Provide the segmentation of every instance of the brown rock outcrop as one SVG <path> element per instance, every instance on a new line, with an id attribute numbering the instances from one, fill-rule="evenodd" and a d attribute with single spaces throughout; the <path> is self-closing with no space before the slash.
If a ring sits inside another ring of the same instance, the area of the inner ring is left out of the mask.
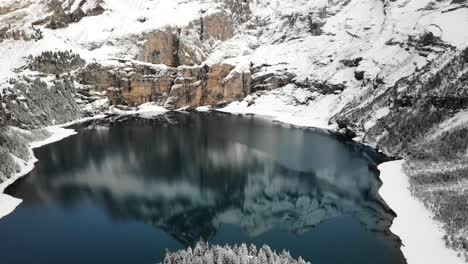
<path id="1" fill-rule="evenodd" d="M 230 38 L 234 35 L 235 31 L 235 22 L 231 16 L 224 12 L 220 12 L 201 18 L 201 39 L 208 39 L 212 38 L 216 40 L 224 41 Z"/>
<path id="2" fill-rule="evenodd" d="M 116 79 L 116 74 L 110 70 L 112 68 L 104 67 L 97 63 L 91 63 L 79 71 L 77 75 L 77 80 L 82 84 L 90 85 L 94 86 L 98 90 L 104 90 L 110 87 L 117 87 L 118 85 Z"/>
<path id="3" fill-rule="evenodd" d="M 145 67 L 137 66 L 136 72 L 131 73 L 127 80 L 123 84 L 120 90 L 115 90 L 121 93 L 115 95 L 120 99 L 118 100 L 125 104 L 130 105 L 139 105 L 148 102 L 165 102 L 173 84 L 174 80 L 172 69 L 156 71 L 148 75 L 141 75 L 146 69 Z"/>
<path id="4" fill-rule="evenodd" d="M 111 69 L 90 64 L 78 74 L 78 81 L 83 84 L 93 86 L 97 89 L 107 91 L 108 96 L 114 104 L 139 105 L 148 102 L 170 103 L 173 107 L 178 108 L 187 106 L 191 107 L 195 107 L 203 105 L 217 105 L 221 103 L 230 102 L 237 100 L 241 100 L 250 93 L 251 87 L 251 79 L 250 72 L 236 72 L 233 65 L 225 64 L 219 64 L 211 67 L 205 66 L 183 66 L 176 68 L 154 67 L 142 64 L 136 64 L 132 66 L 133 71 L 127 72 L 123 69 Z"/>
<path id="5" fill-rule="evenodd" d="M 170 67 L 163 67 L 159 65 L 135 64 L 116 69 L 97 69 L 90 68 L 91 72 L 83 71 L 81 81 L 85 84 L 95 85 L 99 89 L 108 89 L 108 95 L 114 104 L 138 105 L 149 101 L 156 102 L 177 108 L 188 106 L 193 107 L 204 105 L 215 105 L 242 99 L 251 92 L 252 80 L 250 71 L 242 72 L 237 72 L 234 65 L 222 63 L 211 66 L 201 65 L 211 51 L 213 46 L 220 41 L 224 41 L 234 36 L 237 25 L 248 16 L 248 3 L 244 1 L 230 0 L 225 0 L 223 4 L 232 12 L 222 11 L 205 15 L 193 21 L 183 28 L 167 27 L 150 32 L 145 36 L 146 41 L 141 48 L 138 60 L 154 64 L 163 64 Z"/>
<path id="6" fill-rule="evenodd" d="M 180 65 L 178 56 L 179 44 L 179 40 L 180 30 L 174 29 L 170 27 L 161 30 L 157 30 L 149 33 L 148 38 L 143 47 L 140 56 L 140 60 L 143 61 L 155 64 L 164 64 L 168 66 L 175 67 Z"/>
<path id="7" fill-rule="evenodd" d="M 186 106 L 193 107 L 204 105 L 217 105 L 242 99 L 250 93 L 250 87 L 251 79 L 249 71 L 241 73 L 233 71 L 235 66 L 227 64 L 218 64 L 211 67 L 206 66 L 202 67 L 197 67 L 189 71 L 186 70 L 178 73 L 178 78 L 171 90 L 170 97 L 176 98 L 173 101 L 174 107 L 178 108 Z"/>
<path id="8" fill-rule="evenodd" d="M 164 64 L 171 67 L 177 67 L 181 65 L 193 66 L 201 63 L 206 59 L 206 55 L 211 51 L 213 45 L 218 41 L 224 41 L 232 37 L 235 32 L 235 20 L 231 15 L 225 12 L 218 12 L 193 21 L 186 28 L 180 28 L 168 27 L 151 32 L 147 35 L 147 39 L 142 48 L 139 56 L 139 60 L 155 64 Z"/>

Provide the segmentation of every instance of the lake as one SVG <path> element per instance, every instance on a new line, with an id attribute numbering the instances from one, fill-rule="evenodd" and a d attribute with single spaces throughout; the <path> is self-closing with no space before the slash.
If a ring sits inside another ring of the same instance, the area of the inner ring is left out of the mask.
<path id="1" fill-rule="evenodd" d="M 389 228 L 395 215 L 378 194 L 380 184 L 377 167 L 382 158 L 372 150 L 338 135 L 319 130 L 290 127 L 257 117 L 232 115 L 217 113 L 186 113 L 174 112 L 151 118 L 130 117 L 92 121 L 74 127 L 79 134 L 35 150 L 35 156 L 40 160 L 32 172 L 9 187 L 5 193 L 25 200 L 13 213 L 0 220 L 0 262 L 7 264 L 45 263 L 49 264 L 94 263 L 159 263 L 167 250 L 176 250 L 192 246 L 201 240 L 214 244 L 266 244 L 276 251 L 288 250 L 294 258 L 300 256 L 314 264 L 389 264 L 406 263 L 400 249 L 399 238 L 390 232 Z"/>

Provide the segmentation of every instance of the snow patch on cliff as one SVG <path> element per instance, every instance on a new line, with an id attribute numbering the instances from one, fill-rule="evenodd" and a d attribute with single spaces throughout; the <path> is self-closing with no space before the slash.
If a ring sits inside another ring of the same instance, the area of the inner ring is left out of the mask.
<path id="1" fill-rule="evenodd" d="M 357 98 L 363 92 L 360 87 L 350 88 L 336 93 L 324 95 L 310 90 L 298 87 L 292 83 L 284 87 L 259 94 L 249 96 L 240 102 L 234 102 L 219 110 L 225 112 L 240 114 L 254 114 L 273 117 L 277 121 L 284 123 L 300 126 L 313 127 L 326 129 L 337 130 L 338 128 L 335 123 L 330 122 L 331 118 L 345 107 L 347 103 Z"/>
<path id="2" fill-rule="evenodd" d="M 113 106 L 110 107 L 108 112 L 109 114 L 122 116 L 137 115 L 142 118 L 153 118 L 157 116 L 165 113 L 169 111 L 165 108 L 155 103 L 151 102 L 149 102 L 141 105 L 133 109 L 127 109 L 123 110 Z"/>
<path id="3" fill-rule="evenodd" d="M 333 126 L 329 125 L 328 121 L 332 112 L 332 108 L 337 104 L 336 101 L 338 97 L 333 95 L 325 96 L 302 89 L 298 88 L 293 85 L 288 86 L 275 90 L 270 91 L 258 96 L 248 96 L 244 101 L 232 103 L 224 108 L 218 110 L 237 114 L 254 114 L 272 117 L 281 122 L 301 126 L 307 126 L 320 128 L 333 129 Z M 313 104 L 307 101 L 314 99 Z"/>

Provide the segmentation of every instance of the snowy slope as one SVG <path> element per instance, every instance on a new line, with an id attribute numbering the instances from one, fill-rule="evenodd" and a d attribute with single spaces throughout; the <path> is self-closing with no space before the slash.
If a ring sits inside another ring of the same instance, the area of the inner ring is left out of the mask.
<path id="1" fill-rule="evenodd" d="M 54 30 L 39 26 L 43 32 L 44 38 L 37 41 L 28 41 L 7 39 L 0 44 L 1 54 L 0 76 L 4 82 L 6 78 L 16 75 L 12 71 L 26 63 L 26 57 L 30 55 L 37 55 L 44 51 L 65 50 L 72 50 L 78 53 L 83 57 L 91 60 L 95 59 L 100 61 L 117 56 L 122 58 L 133 59 L 137 51 L 133 50 L 133 54 L 127 54 L 127 49 L 133 49 L 136 34 L 149 31 L 169 25 L 184 26 L 199 16 L 202 9 L 208 12 L 215 9 L 217 5 L 211 1 L 166 1 L 162 0 L 154 1 L 139 0 L 140 1 L 110 0 L 104 2 L 103 6 L 106 10 L 102 15 L 86 17 L 77 23 L 73 23 L 65 28 Z M 21 2 L 24 7 L 13 12 L 0 16 L 0 27 L 7 26 L 15 30 L 24 30 L 28 32 L 32 23 L 51 14 L 46 5 L 46 1 L 35 0 Z M 17 5 L 15 1 L 2 1 L 0 6 Z M 139 18 L 146 18 L 144 23 L 138 21 Z M 120 38 L 127 38 L 121 42 Z M 114 45 L 113 41 L 118 41 Z"/>
<path id="2" fill-rule="evenodd" d="M 429 30 L 440 36 L 444 41 L 460 47 L 467 45 L 468 33 L 456 29 L 468 26 L 468 11 L 465 7 L 449 12 L 443 12 L 453 7 L 450 0 L 437 2 L 430 11 L 424 9 L 433 2 L 428 0 L 410 1 L 405 0 L 384 2 L 375 0 L 333 1 L 307 1 L 303 0 L 287 1 L 266 1 L 258 0 L 251 3 L 251 20 L 241 27 L 235 37 L 215 48 L 207 61 L 212 64 L 224 60 L 248 61 L 256 65 L 273 65 L 262 71 L 285 69 L 297 75 L 297 81 L 316 78 L 333 83 L 344 83 L 349 87 L 360 85 L 354 78 L 353 70 L 343 66 L 339 60 L 360 57 L 364 57 L 358 69 L 365 70 L 370 76 L 383 75 L 391 82 L 411 73 L 414 69 L 427 63 L 427 58 L 422 57 L 412 50 L 407 51 L 404 47 L 385 45 L 389 40 L 398 41 L 405 41 L 408 36 L 416 36 Z M 86 58 L 101 60 L 111 57 L 133 59 L 137 53 L 136 35 L 169 25 L 181 27 L 203 15 L 207 15 L 220 9 L 220 1 L 211 0 L 175 1 L 146 1 L 106 0 L 102 5 L 105 11 L 102 15 L 85 17 L 77 23 L 71 23 L 68 27 L 55 30 L 44 28 L 44 39 L 30 44 L 14 42 L 2 44 L 2 61 L 8 61 L 5 66 L 2 62 L 1 75 L 6 75 L 21 63 L 24 56 L 38 53 L 45 50 L 65 50 L 70 49 Z M 50 14 L 44 1 L 20 1 L 30 3 L 26 7 L 0 17 L 0 25 L 9 23 L 10 27 L 27 30 L 30 24 Z M 310 13 L 317 22 L 324 23 L 320 35 L 309 34 L 308 26 Z M 6 6 L 16 1 L 3 1 L 1 5 Z M 95 1 L 90 1 L 88 5 L 94 5 Z M 262 25 L 253 27 L 256 23 Z"/>
<path id="3" fill-rule="evenodd" d="M 263 71 L 274 71 L 280 69 L 287 69 L 297 75 L 295 81 L 317 80 L 331 84 L 342 84 L 348 88 L 343 93 L 318 96 L 312 101 L 293 110 L 280 106 L 277 112 L 270 105 L 278 105 L 275 100 L 289 101 L 291 88 L 279 99 L 277 91 L 268 92 L 253 104 L 246 102 L 233 104 L 225 111 L 257 113 L 277 116 L 280 121 L 290 120 L 294 123 L 298 123 L 297 118 L 305 125 L 334 128 L 327 124 L 331 117 L 340 112 L 346 104 L 363 99 L 368 92 L 368 83 L 378 78 L 382 78 L 385 86 L 390 87 L 402 78 L 411 75 L 439 56 L 437 47 L 428 54 L 420 54 L 419 50 L 408 45 L 388 45 L 389 41 L 405 43 L 410 36 L 419 36 L 427 32 L 432 32 L 444 41 L 461 49 L 468 46 L 468 36 L 466 31 L 460 29 L 468 26 L 468 8 L 462 8 L 447 12 L 450 8 L 454 8 L 450 1 L 442 1 L 435 3 L 431 1 L 386 1 L 362 0 L 364 1 L 351 1 L 345 6 L 330 7 L 325 1 L 317 1 L 312 3 L 298 1 L 281 4 L 277 2 L 268 9 L 263 5 L 257 6 L 259 15 L 272 14 L 276 19 L 289 10 L 292 14 L 291 5 L 299 4 L 304 14 L 326 7 L 331 14 L 322 29 L 324 33 L 319 36 L 312 36 L 306 32 L 285 31 L 283 22 L 277 21 L 269 25 L 267 33 L 263 34 L 250 45 L 258 48 L 254 50 L 241 50 L 245 53 L 251 52 L 249 56 L 243 58 L 252 61 L 254 65 L 274 65 L 269 67 L 265 67 Z M 346 59 L 361 58 L 362 60 L 356 68 L 345 67 L 340 61 Z M 225 44 L 227 49 L 232 50 L 235 42 L 241 48 L 243 38 L 235 38 Z M 369 80 L 367 83 L 355 79 L 354 71 L 363 71 Z M 277 42 L 282 36 L 286 36 L 286 42 Z M 433 6 L 431 10 L 425 10 L 427 6 Z M 303 88 L 295 93 L 302 93 Z M 251 42 L 252 38 L 244 38 Z M 377 90 L 373 96 L 379 95 Z"/>

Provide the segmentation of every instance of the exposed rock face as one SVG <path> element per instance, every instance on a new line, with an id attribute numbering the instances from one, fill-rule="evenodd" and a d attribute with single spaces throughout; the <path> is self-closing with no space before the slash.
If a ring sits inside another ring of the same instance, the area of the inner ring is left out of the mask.
<path id="1" fill-rule="evenodd" d="M 168 27 L 156 30 L 148 34 L 147 39 L 141 50 L 139 58 L 142 61 L 157 64 L 164 64 L 171 67 L 177 67 L 181 65 L 186 65 L 191 66 L 202 63 L 210 52 L 214 44 L 218 41 L 224 41 L 234 36 L 238 21 L 236 16 L 223 12 L 219 12 L 209 15 L 200 17 L 200 19 L 192 21 L 187 27 L 183 28 Z"/>
<path id="2" fill-rule="evenodd" d="M 214 46 L 233 37 L 238 27 L 250 18 L 250 10 L 249 1 L 223 0 L 218 3 L 222 8 L 215 12 L 200 10 L 200 17 L 189 23 L 186 27 L 180 28 L 173 26 L 168 26 L 142 35 L 146 40 L 140 47 L 139 60 L 153 64 L 162 64 L 169 67 L 152 66 L 135 63 L 128 63 L 124 66 L 103 66 L 98 63 L 92 63 L 87 66 L 80 56 L 69 52 L 45 52 L 38 56 L 30 58 L 27 66 L 17 70 L 28 69 L 56 76 L 57 79 L 69 77 L 60 75 L 67 73 L 81 84 L 88 85 L 87 89 L 95 89 L 105 93 L 112 103 L 133 106 L 152 101 L 171 107 L 194 107 L 202 105 L 216 105 L 242 99 L 252 91 L 252 78 L 249 70 L 234 70 L 235 66 L 228 63 L 216 63 L 209 67 L 202 64 L 212 51 Z M 86 16 L 98 15 L 105 11 L 101 1 L 70 1 L 52 0 L 47 3 L 47 10 L 53 14 L 33 23 L 33 25 L 41 25 L 53 29 L 62 28 L 79 21 Z M 8 105 L 14 120 L 19 119 L 19 123 L 27 123 L 33 120 L 25 120 L 20 113 L 21 106 Z M 289 79 L 272 77 L 267 80 L 270 85 L 269 90 L 284 85 Z M 11 35 L 13 31 L 7 28 L 4 33 Z M 21 39 L 21 31 L 16 38 Z"/>
<path id="3" fill-rule="evenodd" d="M 140 60 L 151 63 L 156 64 L 164 64 L 168 66 L 175 67 L 180 66 L 180 60 L 178 56 L 179 44 L 180 30 L 175 29 L 168 27 L 165 29 L 156 31 L 149 33 L 148 38 L 143 48 L 140 56 Z"/>
<path id="4" fill-rule="evenodd" d="M 166 97 L 170 90 L 173 80 L 172 74 L 173 68 L 169 68 L 151 67 L 147 65 L 134 64 L 128 65 L 131 67 L 105 67 L 97 63 L 93 63 L 80 70 L 77 76 L 77 81 L 99 91 L 104 91 L 111 100 L 113 104 L 138 105 L 150 101 L 157 100 L 161 97 Z"/>
<path id="5" fill-rule="evenodd" d="M 263 73 L 257 73 L 258 69 L 253 69 L 252 84 L 252 92 L 277 89 L 291 83 L 296 76 L 292 73 L 285 71 L 281 71 L 274 73 L 275 72 Z"/>
<path id="6" fill-rule="evenodd" d="M 100 90 L 107 91 L 109 97 L 114 104 L 138 105 L 150 101 L 157 102 L 172 107 L 178 108 L 186 106 L 193 107 L 204 105 L 216 105 L 220 103 L 231 102 L 237 100 L 241 100 L 251 92 L 251 75 L 249 71 L 237 72 L 233 65 L 225 64 L 214 65 L 210 67 L 206 66 L 198 66 L 171 68 L 141 64 L 134 64 L 130 67 L 124 68 L 106 68 L 92 63 L 78 73 L 78 81 L 86 85 L 91 85 Z"/>
<path id="7" fill-rule="evenodd" d="M 204 99 L 204 89 L 206 86 L 206 80 L 208 72 L 208 67 L 196 66 L 198 67 L 184 68 L 180 68 L 178 71 L 174 80 L 174 84 L 171 88 L 169 95 L 171 100 L 168 100 L 167 105 L 174 108 L 179 108 L 185 106 L 198 106 Z"/>
<path id="8" fill-rule="evenodd" d="M 200 67 L 193 70 L 186 70 L 179 72 L 179 76 L 171 90 L 170 96 L 177 99 L 173 101 L 175 107 L 178 108 L 185 106 L 215 105 L 222 103 L 241 100 L 250 93 L 250 86 L 251 80 L 250 73 L 246 72 L 233 72 L 234 66 L 226 64 L 222 64 L 209 67 Z"/>
<path id="9" fill-rule="evenodd" d="M 92 85 L 96 87 L 99 90 L 115 86 L 114 83 L 115 79 L 114 74 L 109 68 L 104 67 L 100 64 L 96 63 L 87 64 L 86 67 L 80 70 L 77 75 L 77 78 L 80 83 Z"/>
<path id="10" fill-rule="evenodd" d="M 244 99 L 252 90 L 252 78 L 249 70 L 238 71 L 234 70 L 235 66 L 225 63 L 216 64 L 211 66 L 200 65 L 206 58 L 215 44 L 220 41 L 224 41 L 230 38 L 235 34 L 236 26 L 247 19 L 250 13 L 248 2 L 240 1 L 224 1 L 225 7 L 233 12 L 222 11 L 207 15 L 203 15 L 198 19 L 191 22 L 187 27 L 179 28 L 170 26 L 150 32 L 145 36 L 146 40 L 140 50 L 139 60 L 153 64 L 161 64 L 169 67 L 156 66 L 134 63 L 128 63 L 124 66 L 112 67 L 104 67 L 95 63 L 88 65 L 79 71 L 76 79 L 82 84 L 91 86 L 100 91 L 106 91 L 113 104 L 137 105 L 152 101 L 157 102 L 168 107 L 194 107 L 202 105 L 215 105 Z M 286 84 L 291 78 L 273 77 L 267 80 L 272 89 Z M 260 80 L 255 83 L 260 86 L 264 80 Z"/>
<path id="11" fill-rule="evenodd" d="M 216 40 L 224 41 L 230 38 L 234 35 L 235 31 L 235 23 L 234 19 L 224 12 L 219 13 L 208 16 L 201 18 L 200 25 L 201 30 L 200 35 L 201 40 L 208 39 L 212 38 Z"/>
<path id="12" fill-rule="evenodd" d="M 250 93 L 251 78 L 250 73 L 246 72 L 238 73 L 240 72 L 233 72 L 234 66 L 226 64 L 222 64 L 220 65 L 216 65 L 209 70 L 207 81 L 207 85 L 206 89 L 207 91 L 206 102 L 204 103 L 213 105 L 222 98 L 227 101 L 240 100 L 242 99 Z"/>

